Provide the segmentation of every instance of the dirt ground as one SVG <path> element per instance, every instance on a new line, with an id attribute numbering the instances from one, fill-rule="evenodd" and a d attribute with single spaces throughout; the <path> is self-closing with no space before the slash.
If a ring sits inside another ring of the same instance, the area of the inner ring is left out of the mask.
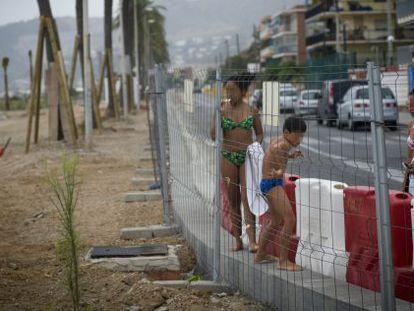
<path id="1" fill-rule="evenodd" d="M 196 264 L 194 254 L 180 235 L 151 240 L 121 241 L 119 237 L 121 228 L 162 223 L 162 202 L 123 203 L 123 193 L 137 188 L 130 183 L 136 168 L 140 167 L 138 159 L 148 154 L 143 147 L 148 145 L 146 113 L 142 112 L 132 116 L 125 122 L 105 121 L 103 133 L 94 135 L 92 151 L 78 150 L 80 157 L 79 173 L 82 179 L 82 188 L 75 216 L 81 243 L 80 260 L 81 299 L 84 306 L 89 305 L 95 310 L 127 310 L 132 306 L 138 306 L 135 310 L 266 310 L 263 306 L 256 304 L 237 294 L 222 297 L 190 290 L 181 290 L 159 287 L 150 283 L 151 276 L 140 273 L 128 273 L 112 272 L 89 264 L 83 258 L 90 247 L 100 245 L 136 245 L 144 243 L 164 243 L 182 245 L 179 255 L 182 273 L 181 277 L 185 279 Z M 8 137 L 12 137 L 12 141 L 6 153 L 0 160 L 0 310 L 70 310 L 70 304 L 63 280 L 64 276 L 62 264 L 57 258 L 55 245 L 59 238 L 59 225 L 56 211 L 50 202 L 51 190 L 45 182 L 45 158 L 51 166 L 58 165 L 63 154 L 70 151 L 62 142 L 48 142 L 47 135 L 48 129 L 47 110 L 42 110 L 41 115 L 39 144 L 34 146 L 28 156 L 24 152 L 27 118 L 24 111 L 7 112 L 7 120 L 0 119 L 0 144 L 4 143 Z M 82 107 L 76 107 L 76 113 L 79 117 L 82 113 Z"/>

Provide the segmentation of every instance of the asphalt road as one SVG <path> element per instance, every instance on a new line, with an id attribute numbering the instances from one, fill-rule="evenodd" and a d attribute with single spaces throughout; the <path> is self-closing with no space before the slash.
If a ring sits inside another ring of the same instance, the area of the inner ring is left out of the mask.
<path id="1" fill-rule="evenodd" d="M 339 130 L 335 127 L 329 127 L 317 124 L 313 117 L 305 117 L 308 126 L 308 130 L 303 142 L 300 147 L 304 155 L 303 159 L 290 160 L 287 173 L 297 174 L 303 177 L 311 177 L 343 182 L 349 185 L 363 185 L 374 186 L 374 166 L 372 138 L 370 129 L 359 129 L 355 131 Z M 385 129 L 387 163 L 390 189 L 400 189 L 403 178 L 402 163 L 406 157 L 407 149 L 406 137 L 407 133 L 405 126 L 400 126 L 396 132 Z M 201 138 L 208 137 L 211 120 L 213 116 L 214 102 L 212 98 L 202 94 L 196 94 L 193 113 L 188 113 L 186 117 L 191 124 L 190 128 Z M 266 149 L 271 137 L 281 135 L 281 127 L 273 127 L 265 126 L 265 134 L 264 147 Z M 290 114 L 281 114 L 278 124 L 283 124 L 284 119 Z"/>
<path id="2" fill-rule="evenodd" d="M 299 149 L 304 153 L 304 158 L 290 161 L 289 168 L 289 172 L 305 177 L 310 177 L 326 179 L 344 182 L 350 185 L 374 185 L 374 162 L 373 155 L 372 134 L 369 128 L 362 128 L 356 131 L 343 130 L 339 130 L 335 127 L 328 127 L 325 125 L 318 125 L 316 121 L 311 118 L 307 118 L 308 130 L 302 143 Z M 385 135 L 386 155 L 389 179 L 388 180 L 390 189 L 400 189 L 403 178 L 402 163 L 406 157 L 407 149 L 407 145 L 406 141 L 407 133 L 405 127 L 401 125 L 396 132 L 385 128 Z M 282 130 L 278 127 L 265 127 L 265 146 L 269 142 L 270 138 L 279 135 Z M 288 115 L 283 115 L 280 119 L 280 124 L 283 124 L 283 120 Z"/>

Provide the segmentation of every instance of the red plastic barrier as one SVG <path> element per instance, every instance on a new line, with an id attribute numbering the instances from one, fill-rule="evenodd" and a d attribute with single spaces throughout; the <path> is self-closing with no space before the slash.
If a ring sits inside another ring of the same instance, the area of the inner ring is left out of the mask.
<path id="1" fill-rule="evenodd" d="M 359 253 L 362 248 L 367 249 L 371 249 L 373 254 L 377 253 L 378 248 L 377 231 L 375 204 L 375 190 L 371 187 L 359 187 L 349 187 L 344 190 L 345 231 L 345 246 L 347 251 L 351 253 Z M 390 211 L 394 266 L 399 267 L 412 266 L 412 259 L 413 250 L 411 224 L 411 197 L 409 194 L 397 191 L 390 191 Z"/>
<path id="2" fill-rule="evenodd" d="M 395 268 L 395 293 L 396 297 L 405 300 L 412 302 L 414 302 L 414 269 L 410 267 L 408 268 Z"/>
<path id="3" fill-rule="evenodd" d="M 231 205 L 228 196 L 228 190 L 226 185 L 223 179 L 221 179 L 220 184 L 220 195 L 222 212 L 221 215 L 221 224 L 224 229 L 234 236 L 235 234 L 233 230 L 232 218 L 231 213 Z"/>
<path id="4" fill-rule="evenodd" d="M 296 189 L 295 181 L 301 177 L 297 175 L 284 174 L 284 189 L 291 203 L 292 209 L 296 217 L 296 208 L 295 187 Z M 279 256 L 280 234 L 283 224 L 282 222 L 271 238 L 266 250 L 267 253 L 274 256 Z M 295 260 L 299 239 L 291 239 L 289 246 L 289 250 L 288 257 L 290 261 L 294 262 Z M 264 226 L 266 226 L 270 220 L 270 214 L 268 210 L 267 212 L 260 217 L 260 224 L 263 230 Z M 296 224 L 294 231 L 296 234 Z"/>
<path id="5" fill-rule="evenodd" d="M 362 287 L 376 291 L 380 291 L 379 261 L 377 231 L 375 203 L 375 189 L 371 187 L 348 187 L 344 191 L 345 233 L 345 246 L 350 255 L 348 264 L 346 277 L 348 282 Z M 400 280 L 413 278 L 412 270 L 404 267 L 412 267 L 412 254 L 413 250 L 410 212 L 411 206 L 411 196 L 405 193 L 397 191 L 390 191 L 390 206 L 391 228 L 393 252 L 393 260 L 396 273 L 396 291 L 399 297 L 407 297 L 411 299 L 411 294 L 405 291 L 414 289 L 403 285 Z"/>

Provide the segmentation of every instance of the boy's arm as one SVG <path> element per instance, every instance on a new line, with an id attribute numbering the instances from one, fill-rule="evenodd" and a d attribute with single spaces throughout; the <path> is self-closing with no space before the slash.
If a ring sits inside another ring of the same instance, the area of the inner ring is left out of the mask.
<path id="1" fill-rule="evenodd" d="M 303 157 L 303 153 L 299 150 L 296 150 L 296 151 L 289 153 L 288 157 L 292 159 L 294 159 L 299 157 Z"/>

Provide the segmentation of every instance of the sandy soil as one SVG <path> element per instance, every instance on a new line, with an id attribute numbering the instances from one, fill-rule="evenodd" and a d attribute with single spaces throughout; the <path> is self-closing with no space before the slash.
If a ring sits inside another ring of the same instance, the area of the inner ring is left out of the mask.
<path id="1" fill-rule="evenodd" d="M 127 310 L 129 306 L 139 306 L 143 310 L 260 310 L 267 309 L 236 294 L 221 297 L 189 290 L 177 290 L 155 286 L 147 281 L 151 276 L 140 273 L 116 273 L 93 266 L 82 259 L 90 246 L 103 245 L 136 245 L 144 243 L 165 243 L 183 245 L 179 254 L 182 271 L 181 277 L 186 278 L 195 265 L 194 254 L 180 235 L 159 239 L 131 241 L 121 241 L 119 237 L 121 228 L 162 223 L 162 202 L 123 203 L 123 193 L 136 189 L 130 182 L 136 168 L 140 166 L 138 158 L 150 155 L 142 148 L 148 144 L 146 113 L 141 111 L 124 122 L 105 121 L 103 133 L 94 135 L 93 150 L 87 152 L 81 149 L 77 151 L 80 156 L 79 172 L 82 179 L 82 188 L 76 212 L 76 227 L 80 235 L 81 294 L 83 305 L 90 305 L 95 310 Z M 24 111 L 7 113 L 8 120 L 0 120 L 0 145 L 9 137 L 13 139 L 6 153 L 0 160 L 0 310 L 70 310 L 70 304 L 64 283 L 63 263 L 57 259 L 55 246 L 60 237 L 59 225 L 56 210 L 50 202 L 51 190 L 45 182 L 45 160 L 50 165 L 58 165 L 63 154 L 70 151 L 63 143 L 47 141 L 47 109 L 41 112 L 40 140 L 27 156 L 24 152 L 27 119 Z M 81 117 L 82 107 L 76 107 L 76 115 Z"/>

